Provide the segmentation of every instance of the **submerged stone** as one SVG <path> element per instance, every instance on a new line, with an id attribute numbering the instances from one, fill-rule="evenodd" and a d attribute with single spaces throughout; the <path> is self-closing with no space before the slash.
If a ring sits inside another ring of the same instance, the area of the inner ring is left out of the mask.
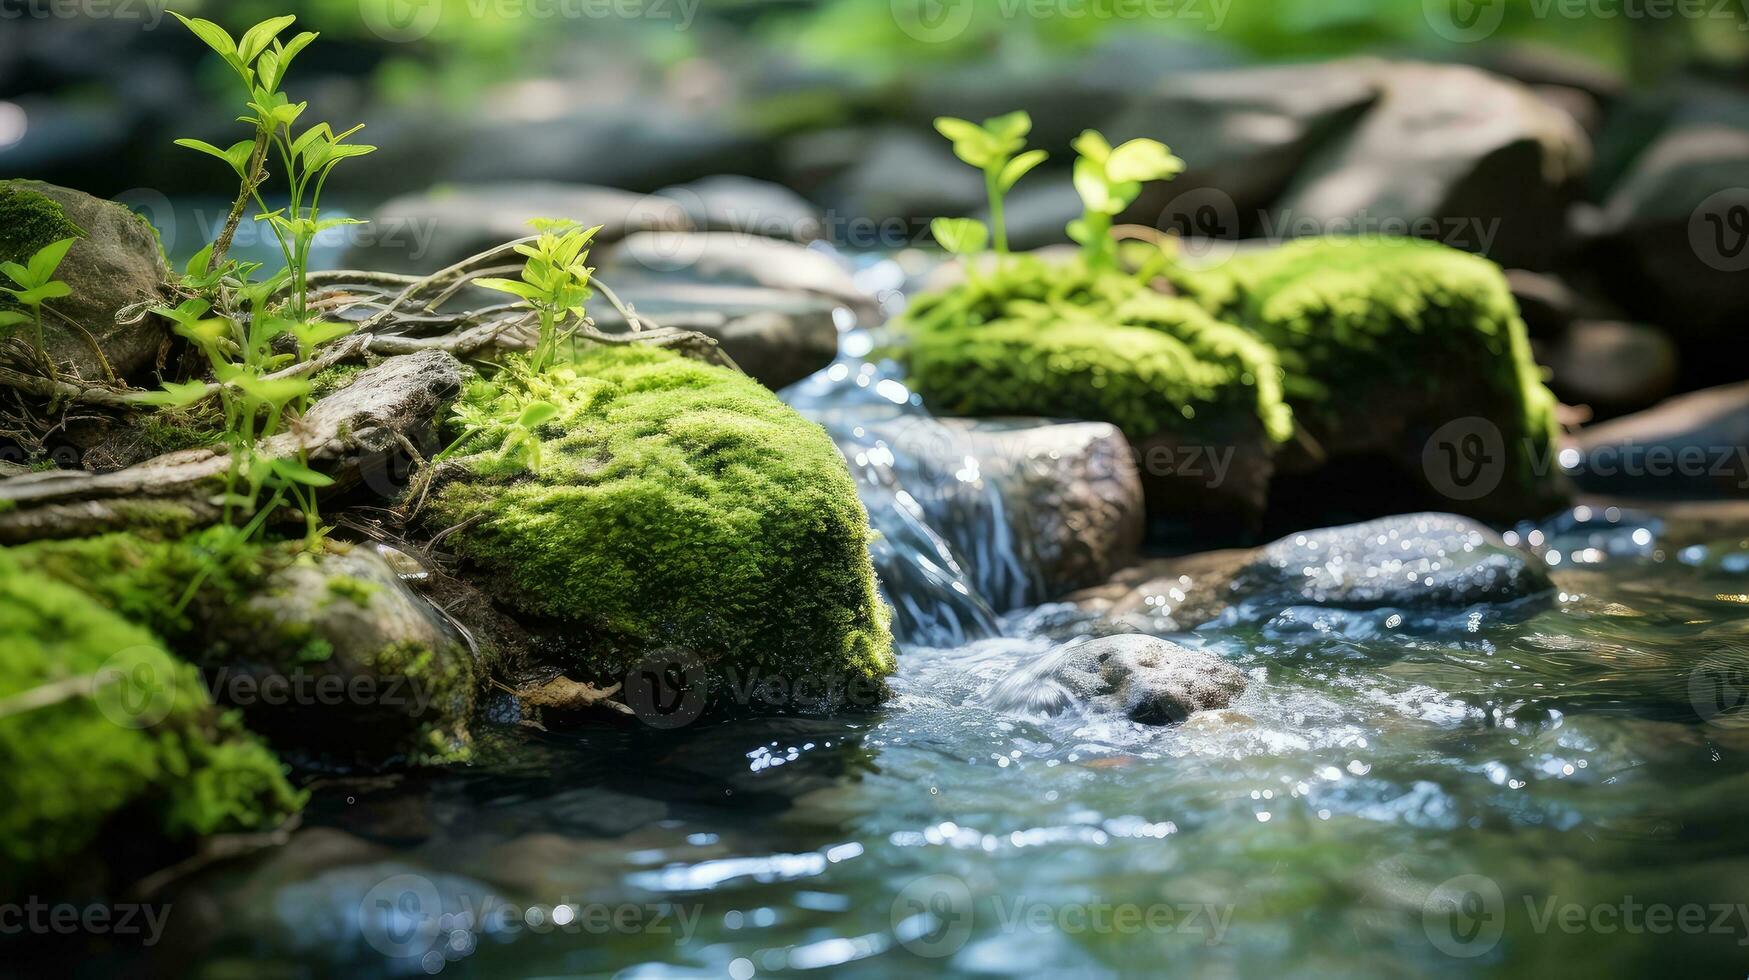
<path id="1" fill-rule="evenodd" d="M 1152 636 L 1128 634 L 1103 637 L 1063 646 L 998 683 L 988 697 L 997 710 L 1019 710 L 1048 716 L 1078 710 L 1115 711 L 1143 724 L 1163 725 L 1180 723 L 1198 711 L 1227 707 L 1247 688 L 1243 673 L 1217 656 Z"/>

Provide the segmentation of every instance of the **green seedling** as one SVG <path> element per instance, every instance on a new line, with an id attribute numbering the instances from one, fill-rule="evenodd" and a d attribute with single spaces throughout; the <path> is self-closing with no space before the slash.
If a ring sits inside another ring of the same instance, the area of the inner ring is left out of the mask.
<path id="1" fill-rule="evenodd" d="M 0 263 L 0 272 L 13 282 L 15 288 L 0 286 L 0 291 L 10 295 L 15 301 L 29 310 L 28 314 L 16 311 L 0 311 L 0 330 L 8 330 L 26 324 L 32 326 L 32 342 L 35 353 L 47 367 L 51 377 L 57 376 L 57 370 L 46 349 L 43 324 L 43 304 L 47 301 L 71 296 L 72 290 L 66 283 L 55 279 L 54 275 L 77 238 L 68 238 L 50 244 L 39 250 L 24 265 L 14 262 Z"/>
<path id="2" fill-rule="evenodd" d="M 1023 151 L 1032 126 L 1030 115 L 1022 110 L 984 121 L 982 126 L 950 116 L 935 119 L 935 128 L 952 142 L 955 155 L 964 162 L 983 171 L 989 203 L 990 217 L 990 233 L 997 254 L 1002 257 L 1008 254 L 1003 198 L 1023 176 L 1048 158 L 1048 154 L 1041 150 Z"/>
<path id="3" fill-rule="evenodd" d="M 560 328 L 572 317 L 580 323 L 585 315 L 584 303 L 594 293 L 589 284 L 594 270 L 586 265 L 589 244 L 601 226 L 583 229 L 576 222 L 537 219 L 531 223 L 540 234 L 534 241 L 516 244 L 514 250 L 526 259 L 519 280 L 496 278 L 474 279 L 476 285 L 519 297 L 521 305 L 533 311 L 539 318 L 539 335 L 529 366 L 538 374 L 551 365 L 561 339 Z"/>
<path id="4" fill-rule="evenodd" d="M 1151 139 L 1132 139 L 1115 148 L 1098 132 L 1087 129 L 1072 144 L 1079 154 L 1073 170 L 1074 185 L 1085 206 L 1083 216 L 1067 225 L 1068 235 L 1081 245 L 1090 268 L 1109 268 L 1115 265 L 1116 252 L 1111 233 L 1113 219 L 1136 200 L 1145 181 L 1170 179 L 1183 171 L 1184 163 L 1163 144 Z"/>

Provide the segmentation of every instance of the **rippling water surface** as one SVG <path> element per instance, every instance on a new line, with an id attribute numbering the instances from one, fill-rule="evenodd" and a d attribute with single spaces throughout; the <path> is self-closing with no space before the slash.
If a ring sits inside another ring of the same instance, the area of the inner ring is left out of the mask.
<path id="1" fill-rule="evenodd" d="M 1749 966 L 1749 705 L 1749 540 L 1632 510 L 1581 508 L 1510 536 L 1552 567 L 1561 594 L 1537 605 L 1436 616 L 1292 608 L 1268 620 L 1172 637 L 1221 655 L 1250 675 L 1249 691 L 1231 708 L 1163 729 L 1060 709 L 1024 679 L 1082 614 L 1067 605 L 998 613 L 1025 574 L 993 529 L 931 527 L 919 497 L 942 479 L 977 485 L 976 459 L 933 470 L 903 450 L 933 424 L 900 381 L 864 359 L 874 341 L 846 320 L 845 358 L 785 396 L 830 427 L 863 483 L 903 641 L 893 701 L 864 715 L 742 721 L 663 732 L 640 728 L 482 731 L 478 762 L 464 771 L 324 783 L 291 846 L 196 878 L 179 891 L 167 945 L 207 975 L 351 970 L 416 975 L 698 974 L 711 976 L 1166 972 L 1203 976 L 1611 973 L 1689 970 L 1742 975 Z M 896 289 L 901 275 L 889 261 L 862 270 L 875 289 Z"/>

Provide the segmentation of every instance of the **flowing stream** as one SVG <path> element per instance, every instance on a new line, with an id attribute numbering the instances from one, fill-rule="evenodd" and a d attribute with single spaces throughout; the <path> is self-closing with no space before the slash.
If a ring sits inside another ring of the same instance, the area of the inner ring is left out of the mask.
<path id="1" fill-rule="evenodd" d="M 1539 608 L 1426 617 L 1295 608 L 1261 621 L 1229 620 L 1174 639 L 1215 653 L 1247 672 L 1250 688 L 1232 708 L 1165 729 L 1083 712 L 1039 678 L 1081 613 L 1068 605 L 1029 607 L 1028 542 L 1011 540 L 999 494 L 980 483 L 977 460 L 917 448 L 954 445 L 897 377 L 867 358 L 876 340 L 845 316 L 841 359 L 784 396 L 830 429 L 850 460 L 878 532 L 877 559 L 902 646 L 892 701 L 879 709 L 826 719 L 802 714 L 660 730 L 619 725 L 560 731 L 480 726 L 477 762 L 463 770 L 324 782 L 292 844 L 250 862 L 217 869 L 178 891 L 163 948 L 189 958 L 198 975 L 372 973 L 461 976 L 895 974 L 906 972 L 1256 976 L 1743 970 L 1749 962 L 1749 832 L 1739 814 L 1749 791 L 1749 540 L 1715 532 L 1694 539 L 1657 514 L 1581 508 L 1513 533 L 1553 568 L 1561 594 Z M 927 500 L 951 484 L 976 499 L 959 526 L 931 525 Z M 897 290 L 903 277 L 891 261 L 869 261 L 858 273 L 873 289 Z"/>

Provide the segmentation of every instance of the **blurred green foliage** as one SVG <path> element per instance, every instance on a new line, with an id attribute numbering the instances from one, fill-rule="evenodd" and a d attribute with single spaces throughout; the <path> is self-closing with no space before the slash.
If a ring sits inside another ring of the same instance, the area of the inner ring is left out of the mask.
<path id="1" fill-rule="evenodd" d="M 1526 41 L 1567 51 L 1642 78 L 1653 77 L 1688 59 L 1739 60 L 1749 57 L 1749 4 L 1711 0 L 240 0 L 172 0 L 176 10 L 239 22 L 276 13 L 293 13 L 327 39 L 373 49 L 374 75 L 390 96 L 463 100 L 492 82 L 627 60 L 661 68 L 707 53 L 726 61 L 758 65 L 771 58 L 795 59 L 887 79 L 922 68 L 988 61 L 1030 64 L 1076 55 L 1116 36 L 1152 35 L 1229 53 L 1237 60 L 1302 60 L 1370 53 L 1467 60 L 1502 42 Z M 1484 45 L 1462 39 L 1466 26 L 1480 23 Z"/>

